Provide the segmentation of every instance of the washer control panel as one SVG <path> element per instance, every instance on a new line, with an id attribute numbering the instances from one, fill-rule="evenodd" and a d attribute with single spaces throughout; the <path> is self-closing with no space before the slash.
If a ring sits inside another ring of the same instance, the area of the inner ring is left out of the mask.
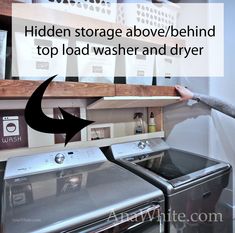
<path id="1" fill-rule="evenodd" d="M 26 156 L 20 156 L 8 159 L 5 172 L 5 179 L 8 178 L 19 177 L 37 173 L 46 172 L 51 170 L 62 169 L 75 166 L 81 166 L 101 162 L 108 160 L 106 158 L 100 149 L 96 147 L 92 147 L 90 148 L 83 148 L 75 150 L 71 150 L 52 152 L 45 153 Z"/>
<path id="2" fill-rule="evenodd" d="M 155 139 L 144 140 L 131 142 L 119 144 L 115 144 L 111 146 L 111 148 L 113 155 L 115 159 L 126 158 L 135 156 L 139 155 L 143 156 L 143 157 L 148 155 L 150 153 L 168 149 L 170 148 L 163 140 L 159 138 L 155 138 Z"/>

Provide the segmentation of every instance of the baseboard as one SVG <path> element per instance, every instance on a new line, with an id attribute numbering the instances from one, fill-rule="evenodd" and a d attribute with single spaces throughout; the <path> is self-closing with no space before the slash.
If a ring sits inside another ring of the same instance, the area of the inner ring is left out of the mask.
<path id="1" fill-rule="evenodd" d="M 235 220 L 235 205 L 232 206 L 233 210 L 233 220 Z"/>

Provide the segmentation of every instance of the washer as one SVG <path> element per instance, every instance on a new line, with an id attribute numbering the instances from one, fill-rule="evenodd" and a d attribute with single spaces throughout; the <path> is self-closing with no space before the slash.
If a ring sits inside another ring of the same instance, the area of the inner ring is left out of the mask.
<path id="1" fill-rule="evenodd" d="M 165 195 L 166 210 L 165 217 L 166 232 L 171 233 L 217 233 L 221 232 L 232 233 L 232 180 L 231 175 L 232 169 L 229 164 L 208 158 L 204 156 L 184 151 L 171 148 L 161 139 L 152 139 L 147 141 L 138 141 L 112 145 L 105 153 L 109 159 L 124 167 L 155 185 L 163 191 Z"/>
<path id="2" fill-rule="evenodd" d="M 163 233 L 164 228 L 161 219 L 161 212 L 164 211 L 164 196 L 161 190 L 125 169 L 107 160 L 99 148 L 86 148 L 82 149 L 53 152 L 12 158 L 7 161 L 4 177 L 4 181 L 2 217 L 2 233 L 35 233 L 64 232 L 76 233 L 120 232 L 137 233 L 141 232 L 148 233 Z"/>

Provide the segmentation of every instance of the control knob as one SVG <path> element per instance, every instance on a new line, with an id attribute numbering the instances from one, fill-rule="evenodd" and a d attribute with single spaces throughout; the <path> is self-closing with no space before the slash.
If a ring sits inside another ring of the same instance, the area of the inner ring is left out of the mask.
<path id="1" fill-rule="evenodd" d="M 142 141 L 141 140 L 138 144 L 138 148 L 142 150 L 146 147 L 146 143 Z"/>
<path id="2" fill-rule="evenodd" d="M 63 163 L 65 158 L 64 154 L 60 153 L 56 154 L 55 158 L 55 162 L 59 164 L 62 164 Z"/>

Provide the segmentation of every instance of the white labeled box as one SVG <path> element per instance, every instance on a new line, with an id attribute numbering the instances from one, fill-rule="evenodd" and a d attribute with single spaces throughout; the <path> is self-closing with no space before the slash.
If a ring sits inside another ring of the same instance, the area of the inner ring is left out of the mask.
<path id="1" fill-rule="evenodd" d="M 126 55 L 125 58 L 125 63 L 126 79 L 126 83 L 129 84 L 149 85 L 152 85 L 152 83 L 154 72 L 154 55 L 144 55 L 139 51 L 136 56 L 132 55 Z"/>
<path id="2" fill-rule="evenodd" d="M 16 2 L 19 3 L 17 2 L 22 3 L 32 3 L 32 0 L 14 0 L 14 2 Z"/>
<path id="3" fill-rule="evenodd" d="M 7 31 L 0 30 L 0 80 L 3 79 L 5 79 L 5 75 L 6 59 L 6 55 L 7 39 Z"/>
<path id="4" fill-rule="evenodd" d="M 15 33 L 16 53 L 16 59 L 19 77 L 20 79 L 25 80 L 43 80 L 54 75 L 58 75 L 53 81 L 65 81 L 67 65 L 67 55 L 61 55 L 61 48 L 63 45 L 63 43 L 66 48 L 68 45 L 68 39 L 52 38 L 43 38 L 29 37 L 25 37 L 23 33 L 17 32 Z M 41 48 L 47 47 L 49 49 L 53 47 L 58 48 L 58 54 L 52 58 L 50 54 L 46 55 L 39 55 L 37 50 L 37 46 L 41 46 Z"/>
<path id="5" fill-rule="evenodd" d="M 180 76 L 180 59 L 181 58 L 177 57 L 162 55 L 157 55 L 156 58 L 156 76 L 157 78 L 162 77 L 169 77 Z"/>
<path id="6" fill-rule="evenodd" d="M 47 3 L 43 5 L 43 6 L 70 13 L 92 18 L 105 21 L 108 22 L 116 22 L 117 2 L 116 0 L 75 0 L 71 1 L 53 0 L 36 0 L 33 2 L 38 3 Z"/>
<path id="7" fill-rule="evenodd" d="M 75 46 L 82 48 L 87 47 L 89 51 L 89 55 L 77 55 L 78 75 L 80 83 L 81 82 L 85 82 L 106 83 L 113 83 L 114 81 L 115 68 L 116 56 L 114 55 L 96 55 L 94 51 L 94 48 L 112 47 L 111 46 L 101 45 L 102 44 L 89 43 L 77 41 Z"/>

